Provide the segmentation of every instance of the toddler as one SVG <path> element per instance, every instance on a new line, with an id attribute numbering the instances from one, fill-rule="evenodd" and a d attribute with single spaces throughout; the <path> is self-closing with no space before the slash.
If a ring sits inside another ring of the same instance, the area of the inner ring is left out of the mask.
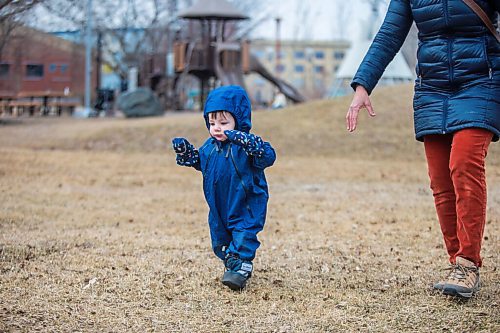
<path id="1" fill-rule="evenodd" d="M 177 164 L 192 167 L 202 172 L 204 194 L 209 207 L 209 216 L 208 220 L 213 250 L 216 256 L 223 260 L 226 269 L 222 278 L 222 283 L 233 290 L 240 290 L 244 288 L 253 271 L 253 261 L 256 251 L 260 244 L 257 235 L 264 227 L 269 194 L 264 169 L 272 165 L 276 158 L 275 152 L 269 143 L 249 132 L 251 128 L 251 107 L 249 99 L 244 89 L 238 86 L 224 86 L 214 90 L 208 95 L 204 109 L 204 118 L 211 137 L 198 150 L 184 138 L 173 138 L 173 148 L 177 155 Z"/>

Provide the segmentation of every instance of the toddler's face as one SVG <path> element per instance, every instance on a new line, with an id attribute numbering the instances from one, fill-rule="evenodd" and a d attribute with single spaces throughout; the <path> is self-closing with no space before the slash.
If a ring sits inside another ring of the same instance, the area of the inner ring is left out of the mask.
<path id="1" fill-rule="evenodd" d="M 210 135 L 219 141 L 223 141 L 227 140 L 227 136 L 224 133 L 224 131 L 229 130 L 234 130 L 235 126 L 235 122 L 234 118 L 230 112 L 224 111 L 218 112 L 213 112 L 209 114 Z"/>

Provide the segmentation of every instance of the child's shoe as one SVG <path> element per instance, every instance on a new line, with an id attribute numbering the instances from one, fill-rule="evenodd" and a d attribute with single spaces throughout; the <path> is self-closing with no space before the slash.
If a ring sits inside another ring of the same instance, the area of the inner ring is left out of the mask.
<path id="1" fill-rule="evenodd" d="M 222 279 L 222 283 L 228 287 L 233 290 L 240 290 L 244 289 L 248 280 L 251 276 L 253 268 L 252 262 L 242 260 L 237 256 L 233 254 L 227 254 L 224 262 L 226 269 Z"/>
<path id="2" fill-rule="evenodd" d="M 457 257 L 455 268 L 447 280 L 443 287 L 443 294 L 447 295 L 464 297 L 465 298 L 469 298 L 480 290 L 480 281 L 479 270 L 473 262 L 461 257 Z"/>

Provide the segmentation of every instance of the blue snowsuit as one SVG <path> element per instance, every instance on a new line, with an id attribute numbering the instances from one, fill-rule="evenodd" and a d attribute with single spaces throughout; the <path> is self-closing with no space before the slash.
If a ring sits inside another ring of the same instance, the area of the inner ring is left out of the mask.
<path id="1" fill-rule="evenodd" d="M 209 207 L 209 224 L 213 251 L 219 258 L 224 259 L 227 254 L 236 255 L 243 260 L 250 261 L 254 259 L 256 251 L 260 244 L 256 234 L 262 230 L 265 222 L 268 198 L 268 188 L 263 169 L 272 165 L 276 158 L 275 151 L 268 142 L 263 142 L 260 138 L 262 153 L 258 156 L 250 156 L 243 147 L 228 140 L 221 142 L 213 138 L 209 138 L 194 155 L 193 167 L 202 172 L 204 194 Z M 226 111 L 232 114 L 236 122 L 235 129 L 248 134 L 251 128 L 251 108 L 250 101 L 245 91 L 240 86 L 225 86 L 212 91 L 209 95 L 205 104 L 204 115 L 207 127 L 209 129 L 208 114 L 217 111 Z"/>

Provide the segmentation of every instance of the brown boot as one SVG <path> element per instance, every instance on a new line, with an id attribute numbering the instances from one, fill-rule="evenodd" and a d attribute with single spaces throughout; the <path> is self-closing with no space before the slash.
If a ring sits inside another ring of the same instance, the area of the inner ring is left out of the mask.
<path id="1" fill-rule="evenodd" d="M 450 278 L 454 271 L 455 267 L 455 265 L 450 264 L 446 269 L 442 269 L 448 271 L 447 276 L 443 279 L 433 284 L 433 289 L 437 290 L 442 292 L 445 284 Z"/>
<path id="2" fill-rule="evenodd" d="M 443 287 L 443 294 L 448 295 L 469 298 L 474 294 L 480 290 L 480 281 L 479 270 L 473 262 L 461 257 L 457 257 L 455 267 Z"/>

